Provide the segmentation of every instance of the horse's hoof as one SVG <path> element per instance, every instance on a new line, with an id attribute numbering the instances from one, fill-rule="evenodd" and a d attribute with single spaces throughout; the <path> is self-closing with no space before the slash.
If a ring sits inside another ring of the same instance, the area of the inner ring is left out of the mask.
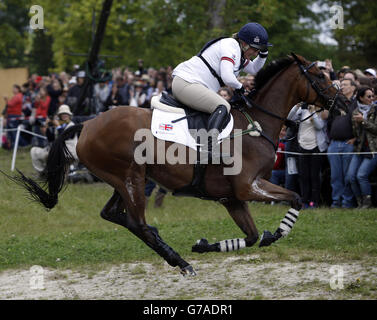
<path id="1" fill-rule="evenodd" d="M 209 252 L 210 246 L 207 240 L 203 238 L 203 239 L 197 241 L 197 243 L 193 246 L 192 247 L 192 252 L 202 253 L 207 252 Z"/>
<path id="2" fill-rule="evenodd" d="M 269 246 L 270 245 L 277 240 L 275 236 L 269 231 L 265 230 L 262 235 L 261 238 L 260 242 L 259 247 Z"/>
<path id="3" fill-rule="evenodd" d="M 192 266 L 190 265 L 187 266 L 181 269 L 181 273 L 184 277 L 189 276 L 195 276 L 197 275 Z"/>

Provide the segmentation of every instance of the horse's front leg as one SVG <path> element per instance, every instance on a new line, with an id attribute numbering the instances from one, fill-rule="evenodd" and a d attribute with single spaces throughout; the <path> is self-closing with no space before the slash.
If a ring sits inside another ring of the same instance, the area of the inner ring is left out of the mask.
<path id="1" fill-rule="evenodd" d="M 238 184 L 237 197 L 238 199 L 252 201 L 288 201 L 291 203 L 291 207 L 286 214 L 274 234 L 269 231 L 264 231 L 259 246 L 268 246 L 277 240 L 288 235 L 298 218 L 302 205 L 301 199 L 298 194 L 274 184 L 273 184 L 266 180 L 261 178 L 256 178 L 252 183 Z"/>
<path id="2" fill-rule="evenodd" d="M 236 199 L 226 201 L 222 202 L 225 207 L 235 222 L 246 235 L 246 238 L 230 239 L 221 241 L 210 245 L 206 239 L 197 240 L 199 241 L 192 247 L 192 251 L 200 253 L 214 251 L 221 252 L 238 250 L 243 248 L 252 246 L 258 239 L 258 232 L 249 211 L 248 205 L 245 201 L 241 201 Z"/>

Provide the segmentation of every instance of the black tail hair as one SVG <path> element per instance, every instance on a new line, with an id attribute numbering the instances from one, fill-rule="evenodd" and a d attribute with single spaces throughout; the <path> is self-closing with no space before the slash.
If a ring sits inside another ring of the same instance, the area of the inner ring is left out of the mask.
<path id="1" fill-rule="evenodd" d="M 62 189 L 64 185 L 66 175 L 70 164 L 74 159 L 66 146 L 65 141 L 74 137 L 75 135 L 80 133 L 83 127 L 83 124 L 77 124 L 65 130 L 53 143 L 48 154 L 46 170 L 46 177 L 45 181 L 42 181 L 42 186 L 32 179 L 25 176 L 21 171 L 17 170 L 20 175 L 11 177 L 3 172 L 6 176 L 16 183 L 20 185 L 26 189 L 34 200 L 44 205 L 45 208 L 52 209 L 58 203 L 58 194 Z"/>

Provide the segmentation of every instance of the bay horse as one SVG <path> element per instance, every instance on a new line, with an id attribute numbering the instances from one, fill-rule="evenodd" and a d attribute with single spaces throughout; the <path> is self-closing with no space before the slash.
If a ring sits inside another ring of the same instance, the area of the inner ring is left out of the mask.
<path id="1" fill-rule="evenodd" d="M 250 117 L 261 125 L 264 135 L 257 137 L 245 135 L 231 139 L 242 139 L 242 169 L 238 175 L 222 175 L 223 164 L 208 164 L 205 173 L 204 186 L 207 194 L 211 199 L 218 200 L 227 210 L 234 221 L 245 234 L 246 238 L 225 240 L 211 244 L 205 239 L 198 241 L 192 248 L 193 252 L 226 251 L 237 250 L 254 245 L 259 238 L 258 231 L 248 208 L 247 201 L 287 201 L 292 205 L 274 234 L 266 230 L 261 237 L 260 246 L 267 246 L 289 233 L 297 219 L 302 205 L 299 194 L 268 182 L 275 160 L 276 146 L 281 128 L 291 108 L 301 101 L 328 109 L 334 107 L 345 107 L 338 90 L 315 64 L 293 53 L 291 55 L 273 62 L 260 71 L 255 78 L 256 93 L 243 109 L 231 109 L 234 122 L 234 129 L 246 129 L 250 123 Z M 72 159 L 65 145 L 65 141 L 76 134 L 80 134 L 76 150 L 80 161 L 96 176 L 113 187 L 115 191 L 100 213 L 102 218 L 125 227 L 161 256 L 172 267 L 178 266 L 182 275 L 196 275 L 194 268 L 160 238 L 157 228 L 147 224 L 145 214 L 145 200 L 144 191 L 146 178 L 151 179 L 169 190 L 177 190 L 190 184 L 193 178 L 194 164 L 137 164 L 134 158 L 134 151 L 141 142 L 135 141 L 135 133 L 140 129 L 150 129 L 152 114 L 150 109 L 131 107 L 118 107 L 101 114 L 95 118 L 67 129 L 52 145 L 47 162 L 47 177 L 44 186 L 20 173 L 13 179 L 27 189 L 34 198 L 48 209 L 52 209 L 58 202 L 58 195 L 64 184 L 69 164 Z M 154 138 L 155 147 L 158 139 Z"/>

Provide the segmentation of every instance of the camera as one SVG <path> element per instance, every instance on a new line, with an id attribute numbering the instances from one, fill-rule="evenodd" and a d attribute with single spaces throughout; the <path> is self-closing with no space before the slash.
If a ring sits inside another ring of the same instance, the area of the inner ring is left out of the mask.
<path id="1" fill-rule="evenodd" d="M 319 69 L 324 68 L 326 69 L 326 62 L 324 61 L 317 61 L 317 64 L 318 68 L 321 68 Z"/>

